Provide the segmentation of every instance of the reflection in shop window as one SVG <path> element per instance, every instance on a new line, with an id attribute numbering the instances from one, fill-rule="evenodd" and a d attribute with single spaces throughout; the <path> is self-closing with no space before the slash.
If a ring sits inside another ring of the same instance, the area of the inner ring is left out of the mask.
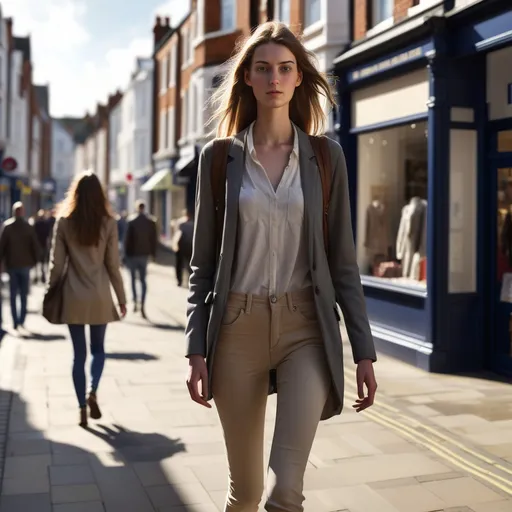
<path id="1" fill-rule="evenodd" d="M 426 286 L 427 220 L 427 179 L 428 171 L 427 148 L 427 124 L 422 122 L 360 135 L 358 139 L 358 214 L 357 239 L 358 262 L 362 274 L 389 280 L 396 283 Z"/>

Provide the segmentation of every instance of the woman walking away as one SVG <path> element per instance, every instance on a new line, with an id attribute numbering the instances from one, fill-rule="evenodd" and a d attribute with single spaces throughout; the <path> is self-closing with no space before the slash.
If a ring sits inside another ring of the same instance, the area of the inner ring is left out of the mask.
<path id="1" fill-rule="evenodd" d="M 337 303 L 343 311 L 357 368 L 359 398 L 353 406 L 358 412 L 373 404 L 376 387 L 373 365 L 376 355 L 365 307 L 352 234 L 346 165 L 342 150 L 335 141 L 310 135 L 321 133 L 325 120 L 320 96 L 335 104 L 328 81 L 316 70 L 312 56 L 284 24 L 273 22 L 262 24 L 237 52 L 225 81 L 217 91 L 219 101 L 217 137 L 232 137 L 213 141 L 204 148 L 200 159 L 186 336 L 189 362 L 188 388 L 192 399 L 205 407 L 213 396 L 223 429 L 229 466 L 229 489 L 225 512 L 257 512 L 263 491 L 264 423 L 268 391 L 277 388 L 277 415 L 268 472 L 265 510 L 272 512 L 303 512 L 303 482 L 305 469 L 319 421 L 341 413 L 344 387 L 342 348 Z"/>
<path id="2" fill-rule="evenodd" d="M 87 405 L 89 405 L 91 418 L 99 419 L 101 415 L 97 399 L 97 391 L 105 362 L 104 343 L 107 323 L 119 320 L 119 315 L 113 301 L 110 289 L 111 282 L 116 294 L 122 316 L 126 315 L 126 300 L 120 268 L 117 225 L 114 217 L 110 212 L 107 200 L 101 184 L 96 175 L 90 172 L 85 172 L 77 176 L 68 191 L 66 198 L 59 207 L 57 220 L 54 228 L 50 260 L 49 291 L 59 286 L 62 294 L 62 304 L 61 323 L 68 324 L 74 350 L 73 381 L 80 409 L 80 426 L 87 426 Z M 90 391 L 86 400 L 86 388 L 85 365 L 87 353 L 85 326 L 89 324 L 91 356 L 92 354 Z"/>

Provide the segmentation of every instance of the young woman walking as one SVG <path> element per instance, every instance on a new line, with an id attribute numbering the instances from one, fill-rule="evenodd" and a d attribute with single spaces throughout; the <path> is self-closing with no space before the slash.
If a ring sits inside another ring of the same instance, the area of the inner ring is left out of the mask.
<path id="1" fill-rule="evenodd" d="M 303 476 L 319 421 L 341 413 L 343 396 L 343 362 L 337 302 L 343 311 L 357 369 L 359 397 L 354 406 L 358 412 L 373 404 L 376 387 L 373 365 L 376 356 L 358 270 L 352 233 L 346 166 L 342 150 L 336 142 L 329 140 L 331 187 L 327 221 L 328 247 L 324 247 L 322 178 L 309 135 L 321 132 L 325 120 L 320 97 L 335 103 L 327 80 L 316 69 L 312 56 L 284 24 L 270 22 L 260 26 L 238 51 L 226 79 L 218 91 L 217 137 L 232 137 L 226 169 L 225 218 L 219 251 L 215 234 L 216 202 L 212 188 L 213 143 L 205 147 L 200 158 L 194 241 L 186 334 L 189 363 L 188 388 L 193 400 L 209 408 L 208 401 L 213 395 L 223 429 L 229 466 L 229 489 L 225 512 L 257 512 L 263 490 L 264 422 L 269 383 L 269 371 L 276 371 L 277 393 L 277 415 L 269 465 L 265 509 L 270 512 L 298 512 L 303 510 Z"/>
<path id="2" fill-rule="evenodd" d="M 49 290 L 61 284 L 62 304 L 61 322 L 68 325 L 74 350 L 73 381 L 80 411 L 79 425 L 87 426 L 87 404 L 90 409 L 90 416 L 94 419 L 102 418 L 97 399 L 97 392 L 105 362 L 104 342 L 107 323 L 121 319 L 111 297 L 110 282 L 116 294 L 122 316 L 126 315 L 126 300 L 120 268 L 117 223 L 111 212 L 102 186 L 96 175 L 90 172 L 85 172 L 75 178 L 58 210 L 58 218 L 54 227 L 50 258 Z M 86 386 L 85 365 L 87 353 L 85 328 L 89 324 L 90 338 L 90 348 L 92 357 L 90 393 L 86 399 Z"/>

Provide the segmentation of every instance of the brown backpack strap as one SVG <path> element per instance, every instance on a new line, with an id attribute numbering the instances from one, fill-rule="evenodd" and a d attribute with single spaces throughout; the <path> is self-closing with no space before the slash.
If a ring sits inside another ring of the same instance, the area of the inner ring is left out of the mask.
<path id="1" fill-rule="evenodd" d="M 229 151 L 232 140 L 231 138 L 218 138 L 213 141 L 211 176 L 211 185 L 215 211 L 215 228 L 216 246 L 217 260 L 220 252 L 222 242 L 223 226 L 224 222 L 225 206 L 226 172 Z"/>
<path id="2" fill-rule="evenodd" d="M 310 141 L 316 158 L 321 180 L 322 187 L 323 207 L 323 230 L 324 244 L 326 253 L 328 255 L 329 241 L 328 216 L 332 181 L 332 176 L 331 159 L 329 145 L 327 137 L 323 136 L 310 136 Z"/>

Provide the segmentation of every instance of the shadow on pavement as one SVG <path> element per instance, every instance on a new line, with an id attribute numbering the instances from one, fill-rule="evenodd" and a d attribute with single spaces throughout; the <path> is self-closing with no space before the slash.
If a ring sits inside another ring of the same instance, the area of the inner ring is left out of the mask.
<path id="1" fill-rule="evenodd" d="M 177 331 L 184 331 L 184 326 L 180 324 L 174 324 L 158 322 L 154 322 L 149 319 L 147 319 L 146 323 L 139 322 L 135 322 L 124 319 L 123 322 L 125 324 L 141 327 L 145 327 L 149 326 L 158 329 L 162 330 Z"/>
<path id="2" fill-rule="evenodd" d="M 156 355 L 139 352 L 134 352 L 132 353 L 106 353 L 106 358 L 115 360 L 138 361 L 136 360 L 145 361 L 154 361 L 159 359 Z"/>
<path id="3" fill-rule="evenodd" d="M 187 449 L 180 439 L 172 439 L 158 433 L 143 433 L 129 430 L 119 425 L 96 425 L 83 430 L 77 425 L 70 425 L 53 428 L 50 435 L 44 430 L 35 429 L 29 418 L 37 407 L 35 403 L 27 403 L 17 394 L 0 390 L 0 435 L 0 512 L 52 512 L 52 493 L 55 489 L 66 490 L 59 499 L 59 506 L 66 510 L 74 510 L 79 500 L 84 510 L 117 510 L 125 512 L 153 511 L 170 509 L 188 512 L 195 510 L 178 490 L 168 470 L 164 471 L 163 459 L 169 466 L 169 458 Z M 77 492 L 86 485 L 97 489 L 87 503 Z M 106 444 L 88 441 L 89 435 L 102 440 Z M 61 432 L 66 432 L 67 443 L 58 441 Z M 55 410 L 50 408 L 49 415 L 54 416 L 67 410 Z M 96 452 L 85 449 L 86 445 L 95 445 Z M 109 458 L 118 461 L 115 465 L 109 462 Z M 76 427 L 76 435 L 68 435 Z M 7 433 L 5 428 L 8 420 L 10 425 Z M 1 468 L 4 462 L 3 481 Z M 10 403 L 10 415 L 7 414 Z"/>
<path id="4" fill-rule="evenodd" d="M 96 424 L 94 429 L 89 425 L 86 430 L 107 443 L 115 450 L 116 461 L 121 462 L 157 462 L 170 457 L 175 454 L 186 451 L 185 445 L 178 439 L 172 439 L 157 433 L 152 434 L 135 432 L 116 424 L 109 426 L 101 424 Z"/>
<path id="5" fill-rule="evenodd" d="M 51 333 L 45 334 L 33 332 L 27 330 L 27 334 L 22 334 L 20 337 L 24 339 L 38 341 L 58 341 L 65 340 L 66 336 L 62 334 Z"/>

